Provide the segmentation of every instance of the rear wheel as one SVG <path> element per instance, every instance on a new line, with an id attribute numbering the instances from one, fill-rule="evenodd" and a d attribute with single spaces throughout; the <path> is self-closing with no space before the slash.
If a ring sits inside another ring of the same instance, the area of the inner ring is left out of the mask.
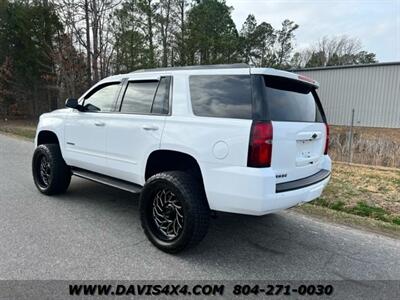
<path id="1" fill-rule="evenodd" d="M 66 191 L 70 183 L 71 177 L 71 173 L 70 169 L 66 164 L 63 158 L 58 144 L 44 144 L 38 146 L 35 150 L 32 161 L 32 171 L 34 182 L 39 191 L 46 195 L 50 195 L 62 193 Z"/>
<path id="2" fill-rule="evenodd" d="M 195 245 L 203 239 L 207 232 L 209 223 L 210 211 L 205 196 L 204 191 L 199 181 L 189 174 L 181 171 L 171 171 L 157 174 L 151 177 L 146 183 L 142 191 L 140 199 L 140 203 L 141 223 L 146 235 L 155 246 L 164 251 L 170 253 L 176 253 L 184 249 Z"/>

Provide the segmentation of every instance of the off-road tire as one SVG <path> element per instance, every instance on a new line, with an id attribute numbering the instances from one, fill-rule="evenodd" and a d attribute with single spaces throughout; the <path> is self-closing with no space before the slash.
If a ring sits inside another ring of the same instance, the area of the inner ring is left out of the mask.
<path id="1" fill-rule="evenodd" d="M 193 246 L 197 244 L 203 239 L 207 232 L 210 218 L 210 211 L 201 182 L 189 173 L 181 171 L 169 171 L 154 175 L 148 179 L 141 193 L 139 205 L 141 218 L 141 224 L 147 237 L 156 247 L 167 253 L 176 253 Z M 180 234 L 175 238 L 168 240 L 160 233 L 153 216 L 153 212 L 154 199 L 159 191 L 167 189 L 170 190 L 182 204 L 183 210 L 183 227 Z"/>
<path id="2" fill-rule="evenodd" d="M 63 158 L 58 144 L 42 144 L 37 147 L 33 155 L 32 164 L 32 171 L 34 182 L 36 186 L 40 192 L 47 195 L 51 195 L 60 194 L 66 191 L 69 186 L 71 178 L 71 172 L 70 167 L 67 166 Z M 47 160 L 49 169 L 48 178 L 45 183 L 41 175 L 40 171 L 42 159 Z"/>

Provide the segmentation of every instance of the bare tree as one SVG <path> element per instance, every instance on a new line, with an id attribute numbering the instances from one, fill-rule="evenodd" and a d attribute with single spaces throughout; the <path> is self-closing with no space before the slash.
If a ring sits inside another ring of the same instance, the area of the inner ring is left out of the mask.
<path id="1" fill-rule="evenodd" d="M 120 0 L 56 0 L 58 3 L 58 9 L 60 18 L 74 38 L 74 42 L 85 49 L 86 57 L 86 74 L 88 86 L 92 84 L 92 80 L 96 82 L 108 74 L 112 51 L 112 40 L 110 30 L 110 26 L 113 10 L 120 4 Z"/>
<path id="2" fill-rule="evenodd" d="M 172 34 L 171 41 L 173 54 L 171 54 L 171 65 L 177 63 L 180 65 L 186 65 L 186 47 L 185 43 L 186 23 L 186 12 L 189 4 L 187 0 L 173 0 L 173 8 L 171 12 L 172 15 L 171 20 L 172 24 L 171 25 L 171 36 Z M 176 60 L 174 56 L 178 57 Z"/>
<path id="3" fill-rule="evenodd" d="M 60 87 L 59 95 L 62 100 L 68 97 L 76 97 L 80 95 L 86 87 L 85 73 L 86 69 L 85 58 L 84 53 L 78 51 L 74 46 L 72 36 L 68 34 L 59 34 L 57 47 L 53 54 L 56 67 L 55 73 L 57 74 L 57 87 Z"/>
<path id="4" fill-rule="evenodd" d="M 165 67 L 168 65 L 169 46 L 170 36 L 171 15 L 172 5 L 172 0 L 165 0 L 160 2 L 160 7 L 159 12 L 157 16 L 157 23 L 159 30 L 161 39 L 162 49 L 162 66 Z"/>
<path id="5" fill-rule="evenodd" d="M 14 101 L 14 96 L 12 88 L 13 82 L 13 64 L 11 58 L 7 56 L 4 61 L 2 65 L 0 65 L 0 98 L 1 110 L 3 110 L 3 116 L 6 117 L 9 115 L 9 109 L 11 105 Z"/>
<path id="6" fill-rule="evenodd" d="M 86 35 L 86 68 L 87 84 L 91 86 L 91 80 L 92 76 L 91 71 L 91 51 L 90 32 L 90 28 L 89 11 L 89 7 L 88 0 L 84 0 L 84 8 Z"/>
<path id="7" fill-rule="evenodd" d="M 345 65 L 349 64 L 372 63 L 377 62 L 374 53 L 370 53 L 365 51 L 361 51 L 362 47 L 359 39 L 349 37 L 345 35 L 330 38 L 326 36 L 322 38 L 315 44 L 309 48 L 295 54 L 292 60 L 292 64 L 296 67 L 317 67 L 322 66 Z"/>

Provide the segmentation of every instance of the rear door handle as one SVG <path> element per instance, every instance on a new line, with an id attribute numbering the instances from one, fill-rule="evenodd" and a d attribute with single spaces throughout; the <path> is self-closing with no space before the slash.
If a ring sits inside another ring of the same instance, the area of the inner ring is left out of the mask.
<path id="1" fill-rule="evenodd" d="M 152 125 L 142 125 L 142 129 L 148 131 L 155 131 L 159 129 L 158 126 Z"/>
<path id="2" fill-rule="evenodd" d="M 100 127 L 105 126 L 105 123 L 103 122 L 95 122 L 95 124 L 94 122 L 95 126 L 99 126 Z"/>

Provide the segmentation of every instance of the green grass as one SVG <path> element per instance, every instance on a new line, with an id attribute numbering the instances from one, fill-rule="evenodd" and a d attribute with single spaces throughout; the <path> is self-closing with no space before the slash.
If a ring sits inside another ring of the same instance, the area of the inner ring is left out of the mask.
<path id="1" fill-rule="evenodd" d="M 357 202 L 357 204 L 353 206 L 346 206 L 346 202 L 339 200 L 331 202 L 326 199 L 322 197 L 312 203 L 312 204 L 338 211 L 356 215 L 363 217 L 367 217 L 378 220 L 386 222 L 390 222 L 397 225 L 400 225 L 400 217 L 395 217 L 391 216 L 390 212 L 386 211 L 384 208 L 369 205 L 363 201 Z"/>
<path id="2" fill-rule="evenodd" d="M 398 178 L 392 180 L 392 182 L 400 188 L 400 178 L 396 179 Z M 400 171 L 399 174 L 400 176 Z"/>
<path id="3" fill-rule="evenodd" d="M 0 126 L 0 132 L 11 134 L 29 139 L 34 139 L 36 130 L 35 128 L 18 127 Z"/>
<path id="4" fill-rule="evenodd" d="M 380 220 L 388 222 L 390 222 L 389 213 L 381 207 L 377 207 L 371 206 L 364 202 L 360 201 L 361 202 L 358 202 L 356 206 L 343 210 L 346 212 L 365 217 L 369 217 Z"/>
<path id="5" fill-rule="evenodd" d="M 398 223 L 394 222 L 392 223 L 361 216 L 341 211 L 335 210 L 317 205 L 309 204 L 305 204 L 291 209 L 298 212 L 307 215 L 323 220 L 337 224 L 341 224 L 376 233 L 385 235 L 393 238 L 400 239 L 400 216 L 397 220 Z"/>
<path id="6" fill-rule="evenodd" d="M 331 181 L 319 199 L 312 202 L 313 205 L 362 217 L 390 223 L 396 226 L 400 225 L 400 211 L 399 207 L 400 199 L 400 172 L 397 170 L 379 170 L 373 167 L 352 166 L 341 164 L 334 164 L 332 177 Z"/>
<path id="7" fill-rule="evenodd" d="M 329 208 L 336 210 L 343 210 L 345 205 L 345 203 L 344 202 L 339 200 L 339 201 L 334 202 Z"/>

